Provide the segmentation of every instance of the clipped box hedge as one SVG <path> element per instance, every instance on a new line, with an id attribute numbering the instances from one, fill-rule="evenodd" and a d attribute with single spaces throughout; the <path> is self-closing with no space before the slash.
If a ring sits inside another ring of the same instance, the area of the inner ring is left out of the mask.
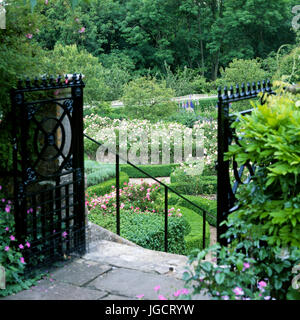
<path id="1" fill-rule="evenodd" d="M 146 172 L 150 175 L 156 177 L 166 177 L 170 176 L 173 171 L 179 165 L 177 164 L 163 164 L 159 165 L 140 165 L 136 166 L 138 167 Z M 126 173 L 130 178 L 147 178 L 149 177 L 138 170 L 128 164 L 122 164 L 121 163 L 120 168 L 121 171 Z"/>
<path id="2" fill-rule="evenodd" d="M 94 186 L 88 187 L 86 191 L 90 196 L 96 195 L 97 196 L 102 196 L 108 193 L 112 192 L 112 186 L 115 186 L 116 184 L 116 179 L 114 178 L 108 180 Z M 120 172 L 120 187 L 122 187 L 126 181 L 127 184 L 129 182 L 129 178 L 127 174 L 123 172 Z"/>
<path id="3" fill-rule="evenodd" d="M 206 219 L 208 223 L 212 226 L 216 227 L 217 225 L 217 201 L 204 198 L 199 196 L 183 195 L 186 198 L 194 203 L 207 212 Z M 198 214 L 202 216 L 202 211 L 198 210 L 195 206 L 171 192 L 169 194 L 169 204 L 175 206 L 180 207 L 178 208 L 184 207 L 188 208 L 194 211 Z"/>
<path id="4" fill-rule="evenodd" d="M 171 187 L 177 192 L 181 194 L 193 195 L 208 194 L 216 194 L 217 192 L 217 177 L 215 176 L 195 176 L 190 182 L 186 181 L 180 181 L 180 177 L 177 178 L 176 176 L 171 176 L 171 183 L 170 187 Z"/>

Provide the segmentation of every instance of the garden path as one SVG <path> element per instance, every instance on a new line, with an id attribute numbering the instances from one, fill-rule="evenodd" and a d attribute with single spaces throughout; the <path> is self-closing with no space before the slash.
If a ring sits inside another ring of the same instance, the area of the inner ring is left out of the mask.
<path id="1" fill-rule="evenodd" d="M 143 300 L 158 300 L 158 294 L 162 295 L 170 300 L 175 300 L 173 293 L 178 290 L 184 288 L 184 282 L 181 278 L 187 264 L 187 257 L 179 255 L 172 254 L 145 249 L 135 245 L 130 245 L 104 240 L 100 240 L 90 244 L 89 252 L 82 256 L 63 263 L 58 267 L 48 271 L 48 276 L 44 277 L 36 286 L 13 295 L 0 299 L 1 300 L 137 300 L 139 295 L 144 295 Z M 195 300 L 209 300 L 209 297 L 204 294 L 199 294 L 192 299 Z M 159 292 L 153 289 L 158 286 L 160 286 Z"/>

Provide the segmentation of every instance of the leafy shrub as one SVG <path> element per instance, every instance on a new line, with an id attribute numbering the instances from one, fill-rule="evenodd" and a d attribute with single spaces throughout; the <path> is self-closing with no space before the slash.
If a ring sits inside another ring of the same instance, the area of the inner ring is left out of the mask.
<path id="1" fill-rule="evenodd" d="M 121 211 L 120 232 L 121 236 L 145 248 L 160 251 L 164 251 L 164 216 L 156 213 L 146 213 L 142 212 L 138 213 L 134 213 L 131 211 L 123 210 Z M 168 226 L 168 251 L 171 253 L 184 254 L 185 250 L 184 234 L 186 233 L 187 225 L 184 219 L 176 216 L 169 217 Z M 112 214 L 102 214 L 94 211 L 89 214 L 89 220 L 113 232 L 116 232 L 116 217 Z"/>
<path id="2" fill-rule="evenodd" d="M 115 186 L 116 182 L 116 179 L 114 178 L 113 178 L 96 185 L 88 187 L 86 191 L 89 195 L 103 196 L 104 195 L 112 191 L 112 186 Z M 129 182 L 129 178 L 127 174 L 125 173 L 120 172 L 120 185 L 122 185 Z"/>
<path id="3" fill-rule="evenodd" d="M 172 89 L 168 89 L 163 82 L 158 83 L 154 77 L 153 79 L 144 77 L 133 80 L 126 85 L 124 89 L 124 95 L 122 98 L 125 107 L 125 111 L 130 118 L 137 119 L 141 119 L 156 120 L 159 118 L 164 118 L 175 112 L 177 107 L 176 103 L 170 99 L 174 97 L 174 93 Z"/>
<path id="4" fill-rule="evenodd" d="M 182 110 L 180 110 L 180 111 L 173 114 L 168 118 L 167 117 L 167 121 L 176 122 L 180 123 L 190 128 L 193 128 L 195 122 L 199 120 L 199 117 L 193 112 L 189 112 Z"/>
<path id="5" fill-rule="evenodd" d="M 289 53 L 280 58 L 278 62 L 277 71 L 274 76 L 273 78 L 277 80 L 280 79 L 284 81 L 286 81 L 290 83 L 295 83 L 300 81 L 300 48 L 298 47 L 294 49 Z"/>
<path id="6" fill-rule="evenodd" d="M 193 282 L 194 294 L 200 293 L 203 289 L 207 291 L 211 298 L 215 300 L 267 300 L 274 299 L 278 300 L 293 299 L 300 299 L 300 292 L 292 288 L 294 275 L 292 271 L 295 266 L 300 263 L 300 249 L 295 247 L 285 248 L 266 245 L 267 237 L 253 234 L 253 224 L 247 224 L 244 220 L 232 215 L 230 215 L 226 224 L 229 228 L 227 232 L 221 236 L 227 239 L 235 239 L 230 243 L 228 247 L 220 247 L 218 244 L 203 251 L 195 250 L 190 257 L 189 263 L 194 265 L 184 275 L 187 284 Z M 212 262 L 209 261 L 203 262 L 204 257 L 210 252 L 214 258 Z M 218 264 L 214 263 L 217 261 L 218 257 Z"/>
<path id="7" fill-rule="evenodd" d="M 165 164 L 160 165 L 139 165 L 138 168 L 139 168 L 146 172 L 150 175 L 156 177 L 166 177 L 170 176 L 172 172 L 178 165 L 176 164 Z M 127 164 L 122 164 L 120 167 L 122 172 L 124 172 L 131 178 L 148 178 L 148 176 L 147 176 L 138 170 L 131 166 Z"/>
<path id="8" fill-rule="evenodd" d="M 194 70 L 190 68 L 185 67 L 181 70 L 177 68 L 176 72 L 172 72 L 171 68 L 165 62 L 165 73 L 160 76 L 166 83 L 167 88 L 171 88 L 174 92 L 176 96 L 182 96 L 194 93 L 207 93 L 210 89 L 210 85 L 205 78 L 199 75 L 199 70 Z"/>
<path id="9" fill-rule="evenodd" d="M 240 59 L 234 59 L 227 68 L 220 70 L 221 74 L 221 78 L 216 81 L 217 85 L 223 87 L 227 86 L 229 88 L 232 84 L 233 88 L 237 84 L 241 85 L 243 83 L 247 84 L 249 81 L 250 85 L 253 82 L 261 81 L 265 79 L 269 78 L 269 74 L 264 70 L 262 69 L 261 62 L 257 59 L 248 60 Z M 231 107 L 233 111 L 240 111 L 250 109 L 251 107 L 249 100 L 233 103 Z"/>
<path id="10" fill-rule="evenodd" d="M 0 266 L 4 267 L 5 271 L 5 276 L 6 280 L 5 282 L 6 288 L 0 290 L 0 296 L 6 296 L 20 291 L 25 289 L 29 289 L 30 286 L 34 284 L 36 279 L 26 279 L 24 274 L 26 262 L 23 257 L 22 250 L 25 250 L 26 247 L 30 247 L 30 243 L 28 241 L 23 244 L 17 244 L 17 240 L 15 237 L 15 229 L 14 216 L 12 212 L 12 205 L 10 201 L 6 201 L 3 197 L 4 202 L 2 201 L 0 209 Z M 0 195 L 2 199 L 2 195 L 0 191 Z M 2 189 L 0 185 L 0 190 Z"/>
<path id="11" fill-rule="evenodd" d="M 90 160 L 86 160 L 84 164 L 87 182 L 87 187 L 91 186 L 96 185 L 109 179 L 113 177 L 115 177 L 115 167 L 113 164 L 99 163 L 95 161 Z"/>
<path id="12" fill-rule="evenodd" d="M 189 195 L 212 194 L 216 194 L 217 190 L 217 177 L 215 176 L 189 176 L 189 179 L 181 180 L 181 178 L 177 177 L 173 175 L 172 177 L 171 175 L 171 187 L 176 191 L 179 193 Z"/>
<path id="13" fill-rule="evenodd" d="M 201 112 L 210 111 L 214 111 L 216 108 L 218 101 L 218 99 L 216 98 L 209 98 L 205 99 L 202 99 L 198 101 L 198 103 L 195 108 L 195 111 L 198 115 Z"/>
<path id="14" fill-rule="evenodd" d="M 164 212 L 163 202 L 161 198 L 163 194 L 162 193 L 163 188 L 157 183 L 153 184 L 149 184 L 145 182 L 141 184 L 133 184 L 125 182 L 121 185 L 120 192 L 120 208 L 126 210 L 134 210 L 138 212 Z M 86 203 L 89 209 L 92 210 L 96 209 L 104 214 L 110 213 L 114 213 L 116 210 L 116 191 L 114 186 L 112 186 L 110 192 L 104 195 L 96 197 L 91 193 L 87 192 L 87 196 Z"/>
<path id="15" fill-rule="evenodd" d="M 201 208 L 207 213 L 206 219 L 210 225 L 216 227 L 217 223 L 217 204 L 216 200 L 212 200 L 208 199 L 198 196 L 182 195 L 187 199 Z M 190 209 L 196 212 L 197 214 L 202 215 L 202 211 L 201 211 L 196 207 L 192 204 L 176 195 L 176 194 L 170 192 L 169 200 L 169 204 L 174 206 L 181 207 L 185 207 Z"/>
<path id="16" fill-rule="evenodd" d="M 245 164 L 247 160 L 256 164 L 256 170 L 254 178 L 251 183 L 241 188 L 238 196 L 241 207 L 235 214 L 247 222 L 256 225 L 254 232 L 268 235 L 268 241 L 269 245 L 288 246 L 296 246 L 300 248 L 300 185 L 299 181 L 300 165 L 299 151 L 300 147 L 300 137 L 298 133 L 300 128 L 300 121 L 299 100 L 296 104 L 297 97 L 287 94 L 282 94 L 274 97 L 270 97 L 267 104 L 255 106 L 251 115 L 240 118 L 240 122 L 235 124 L 239 133 L 244 139 L 240 141 L 240 145 L 231 145 L 227 158 L 229 159 L 234 156 L 239 165 Z"/>

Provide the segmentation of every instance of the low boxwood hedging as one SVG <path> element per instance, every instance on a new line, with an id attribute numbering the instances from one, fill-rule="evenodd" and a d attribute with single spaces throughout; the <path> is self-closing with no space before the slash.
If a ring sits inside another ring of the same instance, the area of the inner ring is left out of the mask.
<path id="1" fill-rule="evenodd" d="M 115 186 L 116 184 L 116 180 L 117 179 L 113 178 L 99 184 L 87 188 L 86 192 L 90 195 L 102 196 L 108 193 L 112 192 L 112 186 Z M 120 186 L 124 186 L 122 185 L 126 182 L 127 183 L 129 182 L 129 178 L 127 174 L 123 172 L 120 172 Z"/>
<path id="2" fill-rule="evenodd" d="M 176 191 L 181 194 L 193 195 L 208 194 L 216 194 L 217 190 L 217 177 L 215 176 L 195 176 L 195 178 L 188 182 L 189 181 L 179 181 L 179 179 L 175 176 L 171 176 L 171 184 L 170 186 Z"/>
<path id="3" fill-rule="evenodd" d="M 120 235 L 124 238 L 133 242 L 145 248 L 158 251 L 164 251 L 164 216 L 156 213 L 135 213 L 123 210 L 121 211 L 120 226 Z M 168 252 L 178 254 L 185 254 L 186 250 L 186 246 L 184 237 L 188 230 L 190 230 L 189 226 L 184 218 L 177 217 L 169 217 L 168 224 Z M 89 213 L 89 220 L 94 223 L 99 225 L 115 233 L 116 231 L 116 216 L 112 214 L 98 214 L 95 210 L 94 213 Z"/>
<path id="4" fill-rule="evenodd" d="M 208 223 L 212 226 L 216 227 L 217 225 L 217 201 L 204 198 L 199 196 L 183 195 L 186 198 L 197 205 L 201 208 L 203 208 L 207 213 L 206 218 Z M 187 201 L 181 198 L 175 194 L 171 192 L 169 194 L 169 204 L 175 206 L 188 208 L 196 212 L 197 214 L 202 215 L 202 212 L 199 210 L 193 205 Z"/>
<path id="5" fill-rule="evenodd" d="M 162 164 L 160 165 L 140 165 L 136 167 L 138 167 L 146 172 L 150 175 L 154 176 L 155 177 L 166 177 L 170 176 L 173 171 L 179 165 L 177 164 Z M 127 164 L 122 164 L 120 167 L 122 172 L 124 172 L 131 178 L 148 178 L 148 176 L 147 176 L 138 170 L 131 166 Z"/>
<path id="6" fill-rule="evenodd" d="M 84 164 L 85 168 L 85 172 L 87 184 L 87 187 L 93 186 L 103 182 L 111 178 L 115 177 L 115 165 L 112 164 L 100 163 L 96 161 L 90 160 L 85 160 Z"/>

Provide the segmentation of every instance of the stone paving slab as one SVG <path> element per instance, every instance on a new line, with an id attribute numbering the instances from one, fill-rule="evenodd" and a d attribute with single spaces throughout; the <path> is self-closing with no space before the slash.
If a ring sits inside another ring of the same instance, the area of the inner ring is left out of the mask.
<path id="1" fill-rule="evenodd" d="M 121 268 L 119 268 L 100 276 L 90 283 L 88 284 L 88 288 L 102 290 L 109 292 L 115 295 L 131 297 L 136 297 L 137 295 L 144 294 L 144 300 L 158 300 L 158 293 L 154 289 L 158 284 L 161 288 L 159 293 L 174 299 L 173 293 L 179 289 L 184 288 L 184 281 L 175 279 L 172 277 L 148 273 L 140 271 Z"/>
<path id="2" fill-rule="evenodd" d="M 63 282 L 79 286 L 82 286 L 87 283 L 94 279 L 100 275 L 110 270 L 111 270 L 111 266 L 98 263 L 94 261 L 79 259 L 75 261 L 65 265 L 65 266 L 56 270 L 52 272 L 51 278 Z"/>
<path id="3" fill-rule="evenodd" d="M 90 252 L 83 256 L 84 259 L 96 261 L 115 266 L 138 270 L 146 272 L 155 272 L 161 274 L 170 274 L 178 279 L 182 279 L 182 275 L 189 259 L 185 256 L 150 250 L 139 247 L 134 247 L 102 240 L 91 246 L 91 252 Z"/>
<path id="4" fill-rule="evenodd" d="M 173 295 L 175 291 L 184 287 L 184 282 L 181 277 L 181 272 L 187 264 L 187 258 L 183 256 L 154 251 L 122 244 L 105 241 L 103 240 L 93 246 L 91 251 L 80 258 L 78 257 L 62 264 L 57 268 L 53 268 L 43 280 L 38 281 L 37 285 L 16 294 L 4 298 L 0 298 L 0 300 L 117 300 L 136 300 L 138 295 L 144 294 L 144 300 L 158 300 L 158 294 L 162 294 L 171 300 L 175 299 Z M 201 294 L 193 298 L 195 300 L 209 300 L 207 296 Z M 155 292 L 154 287 L 161 286 L 160 292 Z"/>
<path id="5" fill-rule="evenodd" d="M 48 280 L 42 280 L 38 285 L 28 290 L 22 291 L 14 295 L 3 298 L 3 300 L 98 300 L 106 296 L 108 293 L 98 290 L 92 290 L 88 288 L 80 287 L 57 281 L 53 282 L 49 282 Z"/>

